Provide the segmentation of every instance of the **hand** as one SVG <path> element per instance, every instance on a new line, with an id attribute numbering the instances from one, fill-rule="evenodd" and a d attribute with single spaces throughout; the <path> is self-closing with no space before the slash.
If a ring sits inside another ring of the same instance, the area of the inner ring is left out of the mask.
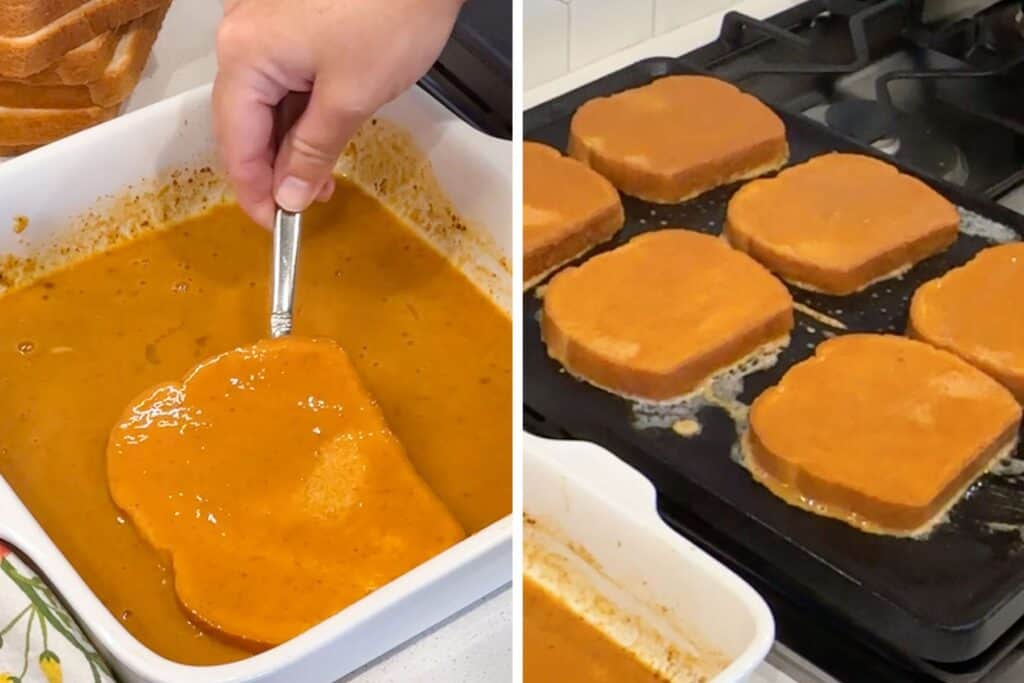
<path id="1" fill-rule="evenodd" d="M 349 138 L 367 118 L 422 77 L 435 62 L 450 34 L 463 0 L 225 0 L 225 13 L 217 38 L 219 69 L 214 88 L 213 105 L 220 157 L 243 209 L 262 226 L 271 226 L 277 204 L 290 211 L 304 211 L 315 199 L 327 200 L 334 191 L 333 169 Z"/>

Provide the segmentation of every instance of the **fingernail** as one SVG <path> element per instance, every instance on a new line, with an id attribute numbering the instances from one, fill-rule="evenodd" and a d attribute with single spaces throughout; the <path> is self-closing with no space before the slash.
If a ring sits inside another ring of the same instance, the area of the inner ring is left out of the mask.
<path id="1" fill-rule="evenodd" d="M 287 211 L 298 212 L 306 210 L 314 199 L 315 190 L 309 182 L 295 177 L 287 177 L 280 185 L 276 194 L 276 199 L 279 206 Z"/>
<path id="2" fill-rule="evenodd" d="M 335 183 L 333 179 L 328 179 L 321 188 L 317 196 L 317 201 L 323 203 L 329 202 L 335 190 Z"/>

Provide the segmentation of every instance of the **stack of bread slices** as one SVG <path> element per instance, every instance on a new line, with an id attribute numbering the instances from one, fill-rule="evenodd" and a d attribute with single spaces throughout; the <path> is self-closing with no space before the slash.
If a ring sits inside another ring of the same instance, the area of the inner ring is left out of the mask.
<path id="1" fill-rule="evenodd" d="M 8 156 L 32 149 L 114 117 L 139 81 L 171 0 L 0 0 L 0 156 Z"/>

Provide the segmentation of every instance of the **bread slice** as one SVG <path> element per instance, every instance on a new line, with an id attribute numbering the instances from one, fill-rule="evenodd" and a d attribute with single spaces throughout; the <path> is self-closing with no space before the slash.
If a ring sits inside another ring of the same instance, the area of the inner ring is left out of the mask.
<path id="1" fill-rule="evenodd" d="M 696 391 L 713 374 L 785 341 L 793 325 L 793 303 L 787 288 L 758 263 L 715 237 L 687 230 L 671 229 L 642 234 L 615 250 L 595 256 L 579 267 L 570 267 L 553 276 L 544 295 L 542 333 L 550 356 L 564 365 L 569 372 L 613 393 L 650 401 L 669 401 Z"/>
<path id="2" fill-rule="evenodd" d="M 923 285 L 915 293 L 910 306 L 909 334 L 933 345 L 953 352 L 999 381 L 1024 404 L 1024 312 L 1017 297 L 1024 289 L 1024 242 L 986 248 L 967 264 Z"/>
<path id="3" fill-rule="evenodd" d="M 84 86 L 36 85 L 0 80 L 0 153 L 5 155 L 18 153 L 50 142 L 108 119 L 115 115 L 120 105 L 131 93 L 139 80 L 170 4 L 168 0 L 163 0 L 162 6 L 124 26 L 117 33 L 120 37 L 100 79 Z"/>
<path id="4" fill-rule="evenodd" d="M 27 150 L 53 141 L 110 119 L 118 113 L 118 106 L 106 108 L 99 107 L 69 108 L 8 108 L 0 107 L 0 151 L 13 153 Z"/>
<path id="5" fill-rule="evenodd" d="M 224 353 L 192 370 L 184 380 L 153 388 L 134 402 L 112 430 L 107 450 L 107 474 L 111 496 L 149 543 L 173 559 L 174 589 L 191 616 L 227 636 L 262 645 L 275 645 L 296 636 L 463 539 L 466 535 L 453 515 L 419 475 L 344 351 L 333 342 L 289 336 Z"/>
<path id="6" fill-rule="evenodd" d="M 0 36 L 0 76 L 11 78 L 24 78 L 47 68 L 68 52 L 119 26 L 135 19 L 163 5 L 167 0 L 88 0 L 78 4 L 61 0 L 58 6 L 66 10 L 55 17 L 49 9 L 30 13 L 27 8 L 47 5 L 44 0 L 29 3 L 24 0 L 15 0 L 23 11 L 21 29 L 29 32 Z M 43 21 L 43 17 L 50 17 L 49 21 Z"/>
<path id="7" fill-rule="evenodd" d="M 957 238 L 960 218 L 955 206 L 921 181 L 880 160 L 861 155 L 832 153 L 820 156 L 781 172 L 774 178 L 752 181 L 735 193 L 727 208 L 725 235 L 735 247 L 747 252 L 782 278 L 802 288 L 838 295 L 854 293 L 877 281 L 898 275 L 923 259 L 948 248 Z"/>
<path id="8" fill-rule="evenodd" d="M 1007 454 L 1016 441 L 1022 410 L 1008 389 L 956 356 L 918 341 L 892 335 L 854 334 L 833 338 L 819 345 L 813 357 L 792 367 L 777 385 L 760 394 L 751 407 L 745 459 L 754 477 L 787 502 L 867 531 L 900 535 L 915 535 L 925 532 L 994 461 Z"/>
<path id="9" fill-rule="evenodd" d="M 657 80 L 649 85 L 587 102 L 577 110 L 571 122 L 569 154 L 589 165 L 626 194 L 659 203 L 679 203 L 721 185 L 762 174 L 783 166 L 789 157 L 783 122 L 763 103 L 726 82 L 702 76 L 672 76 Z"/>
<path id="10" fill-rule="evenodd" d="M 135 22 L 130 22 L 114 30 L 103 33 L 77 48 L 70 51 L 44 70 L 23 78 L 12 78 L 4 80 L 26 84 L 56 86 L 63 85 L 84 85 L 100 79 L 113 57 L 116 49 L 125 32 Z"/>
<path id="11" fill-rule="evenodd" d="M 554 147 L 527 141 L 523 146 L 523 276 L 526 287 L 530 287 L 553 270 L 609 239 L 624 225 L 624 212 L 618 192 L 607 180 L 576 160 L 562 156 Z"/>

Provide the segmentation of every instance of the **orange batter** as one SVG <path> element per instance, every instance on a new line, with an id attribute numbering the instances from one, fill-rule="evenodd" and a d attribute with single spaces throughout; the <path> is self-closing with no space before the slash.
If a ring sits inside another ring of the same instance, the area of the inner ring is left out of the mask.
<path id="1" fill-rule="evenodd" d="M 611 238 L 624 224 L 624 213 L 619 194 L 607 180 L 576 160 L 563 156 L 556 150 L 543 144 L 527 142 L 523 146 L 523 277 L 527 287 L 552 270 L 584 253 L 594 246 Z"/>
<path id="2" fill-rule="evenodd" d="M 1020 402 L 1024 402 L 1024 313 L 1017 296 L 1024 291 L 1024 243 L 1014 243 L 988 248 L 981 252 L 969 263 L 925 284 L 916 291 L 911 303 L 909 329 L 913 336 L 955 353 L 1001 382 L 1012 391 Z"/>
<path id="3" fill-rule="evenodd" d="M 602 632 L 592 626 L 534 581 L 524 576 L 523 586 L 523 683 L 570 683 L 576 681 L 598 683 L 667 683 L 667 679 L 654 672 Z"/>
<path id="4" fill-rule="evenodd" d="M 789 157 L 783 122 L 763 103 L 726 82 L 704 76 L 670 76 L 655 81 L 648 85 L 586 102 L 575 114 L 571 122 L 569 153 L 587 164 L 627 194 L 660 203 L 676 203 L 728 183 L 762 174 L 782 166 Z"/>
<path id="5" fill-rule="evenodd" d="M 953 354 L 904 337 L 870 334 L 851 334 L 820 343 L 813 357 L 792 367 L 777 385 L 763 392 L 751 405 L 747 461 L 756 478 L 789 502 L 869 531 L 909 536 L 925 530 L 1016 438 L 1022 411 L 1008 390 Z"/>
<path id="6" fill-rule="evenodd" d="M 786 337 L 793 326 L 792 300 L 785 286 L 755 261 L 712 236 L 676 228 L 642 234 L 625 245 L 558 274 L 550 281 L 544 299 L 542 331 L 550 356 L 563 364 L 569 371 L 598 386 L 625 396 L 663 402 L 693 391 L 712 374 Z"/>
<path id="7" fill-rule="evenodd" d="M 191 614 L 217 630 L 248 642 L 274 646 L 300 633 L 462 539 L 465 533 L 416 473 L 342 349 L 331 341 L 287 337 L 228 352 L 201 364 L 180 383 L 164 384 L 150 391 L 131 406 L 112 433 L 108 451 L 108 473 L 112 496 L 152 545 L 172 555 L 176 591 Z"/>
<path id="8" fill-rule="evenodd" d="M 200 361 L 266 337 L 271 236 L 231 205 L 75 264 L 0 298 L 0 471 L 88 584 L 131 633 L 163 656 L 186 663 L 205 664 L 239 659 L 250 653 L 194 626 L 177 598 L 169 565 L 113 503 L 108 489 L 105 454 L 110 432 L 128 404 L 149 387 L 181 378 Z M 511 321 L 443 257 L 373 199 L 348 183 L 340 182 L 336 198 L 307 212 L 298 284 L 296 334 L 335 339 L 346 351 L 417 471 L 470 534 L 511 511 Z"/>
<path id="9" fill-rule="evenodd" d="M 919 180 L 882 161 L 861 155 L 832 153 L 785 170 L 774 178 L 752 181 L 737 191 L 728 205 L 725 232 L 733 246 L 748 253 L 784 279 L 805 288 L 840 295 L 853 293 L 880 279 L 895 276 L 921 260 L 949 247 L 958 236 L 959 216 L 955 206 Z"/>

